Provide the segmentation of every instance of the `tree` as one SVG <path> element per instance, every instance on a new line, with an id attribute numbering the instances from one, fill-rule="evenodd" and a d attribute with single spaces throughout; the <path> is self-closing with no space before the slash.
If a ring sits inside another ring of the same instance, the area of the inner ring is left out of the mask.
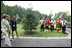
<path id="1" fill-rule="evenodd" d="M 33 10 L 29 8 L 27 9 L 26 10 L 26 17 L 25 15 L 22 21 L 23 26 L 23 30 L 24 28 L 26 32 L 32 32 L 32 29 L 36 29 L 36 27 L 38 24 L 38 20 L 36 19 L 38 19 L 35 13 L 33 12 L 35 11 L 31 11 Z"/>
<path id="2" fill-rule="evenodd" d="M 71 22 L 71 16 L 69 14 L 67 17 L 67 21 Z"/>
<path id="3" fill-rule="evenodd" d="M 3 14 L 7 13 L 6 12 L 6 8 L 7 9 L 3 3 L 3 1 L 1 1 L 1 20 L 3 18 Z"/>
<path id="4" fill-rule="evenodd" d="M 70 21 L 70 17 L 68 13 L 69 12 L 59 12 L 55 14 L 55 19 L 59 18 L 60 20 L 60 18 L 58 17 L 63 16 L 62 18 L 67 19 L 65 20 Z"/>
<path id="5" fill-rule="evenodd" d="M 53 16 L 51 12 L 48 17 L 51 22 L 51 17 Z"/>

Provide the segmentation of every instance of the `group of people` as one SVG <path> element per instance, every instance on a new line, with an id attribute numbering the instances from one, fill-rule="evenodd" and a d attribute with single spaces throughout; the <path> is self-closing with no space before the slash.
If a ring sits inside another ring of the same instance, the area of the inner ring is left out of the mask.
<path id="1" fill-rule="evenodd" d="M 10 40 L 10 32 L 11 34 L 10 29 L 12 30 L 12 36 L 14 40 L 14 31 L 16 31 L 17 38 L 18 36 L 16 23 L 16 17 L 14 15 L 11 20 L 10 17 L 10 16 L 6 14 L 5 15 L 4 13 L 3 18 L 1 22 L 1 31 L 5 37 L 5 45 L 10 46 L 12 46 Z"/>
<path id="2" fill-rule="evenodd" d="M 12 36 L 14 40 L 14 31 L 16 31 L 17 38 L 18 36 L 16 23 L 16 17 L 14 15 L 11 20 L 10 17 L 10 16 L 6 14 L 5 15 L 4 13 L 3 18 L 1 22 L 1 32 L 4 34 L 5 38 L 5 44 L 8 46 L 12 46 L 10 40 L 10 32 L 11 34 L 10 29 L 12 30 Z M 53 18 L 51 21 L 47 18 L 45 21 L 43 17 L 41 21 L 40 19 L 41 25 L 41 33 L 43 30 L 43 33 L 45 28 L 45 32 L 48 32 L 48 30 L 51 30 L 52 33 L 53 30 L 57 30 L 58 33 L 61 29 L 63 33 L 67 33 L 65 32 L 66 30 L 66 22 L 67 24 L 66 19 L 65 21 L 62 17 L 60 20 L 58 18 L 56 22 Z M 56 28 L 54 28 L 55 26 L 55 22 L 56 24 Z"/>
<path id="3" fill-rule="evenodd" d="M 56 30 L 58 33 L 61 29 L 63 33 L 67 34 L 66 31 L 66 25 L 67 21 L 65 19 L 61 18 L 60 17 L 60 21 L 59 18 L 55 21 L 53 18 L 51 21 L 47 18 L 45 21 L 43 17 L 40 21 L 41 25 L 40 29 L 41 27 L 41 33 L 43 30 L 43 33 L 45 28 L 45 32 L 48 32 L 48 30 L 51 30 L 51 32 L 54 30 Z M 55 29 L 55 25 L 56 23 L 56 27 Z"/>

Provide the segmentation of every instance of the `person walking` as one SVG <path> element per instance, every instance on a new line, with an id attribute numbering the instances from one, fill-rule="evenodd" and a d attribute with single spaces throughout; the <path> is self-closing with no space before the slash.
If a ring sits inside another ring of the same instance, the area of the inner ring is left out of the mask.
<path id="1" fill-rule="evenodd" d="M 11 47 L 12 46 L 9 38 L 8 34 L 10 30 L 10 26 L 8 20 L 8 15 L 4 14 L 3 16 L 3 20 L 1 22 L 1 30 L 5 37 L 5 45 L 8 45 L 6 46 Z"/>
<path id="2" fill-rule="evenodd" d="M 17 29 L 16 18 L 14 15 L 13 17 L 10 22 L 11 22 L 11 24 L 12 34 L 13 40 L 14 38 L 14 30 L 16 33 L 17 38 L 18 36 Z"/>

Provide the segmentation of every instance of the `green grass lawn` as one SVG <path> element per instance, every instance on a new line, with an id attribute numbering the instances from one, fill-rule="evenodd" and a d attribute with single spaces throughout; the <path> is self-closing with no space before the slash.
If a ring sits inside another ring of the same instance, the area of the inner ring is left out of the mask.
<path id="1" fill-rule="evenodd" d="M 25 34 L 25 32 L 24 29 L 22 29 L 22 25 L 21 24 L 17 24 L 17 31 L 18 31 L 18 34 L 19 36 L 24 36 L 24 37 L 66 37 L 67 35 L 62 33 L 62 32 L 58 32 L 55 30 L 52 32 L 49 29 L 48 32 L 41 32 L 39 27 L 40 27 L 40 25 L 37 26 L 37 30 L 33 30 L 35 32 L 35 34 L 31 34 L 31 35 Z M 14 32 L 14 35 L 16 35 L 16 33 Z M 12 33 L 11 33 L 11 36 L 12 36 Z M 11 31 L 12 32 L 12 31 Z"/>

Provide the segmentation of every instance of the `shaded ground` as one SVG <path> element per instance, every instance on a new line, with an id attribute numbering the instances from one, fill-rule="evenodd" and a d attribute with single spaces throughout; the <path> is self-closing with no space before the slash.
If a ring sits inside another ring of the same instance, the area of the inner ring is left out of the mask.
<path id="1" fill-rule="evenodd" d="M 71 47 L 71 39 L 14 39 L 16 40 L 12 40 L 11 42 L 14 48 L 15 47 Z M 4 44 L 4 40 L 2 40 L 1 43 L 1 47 L 6 47 Z"/>

